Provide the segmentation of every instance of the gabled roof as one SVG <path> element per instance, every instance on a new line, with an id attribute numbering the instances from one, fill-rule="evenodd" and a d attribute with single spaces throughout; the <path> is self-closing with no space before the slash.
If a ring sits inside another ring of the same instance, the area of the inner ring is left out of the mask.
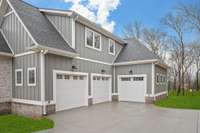
<path id="1" fill-rule="evenodd" d="M 8 45 L 1 32 L 0 33 L 0 53 L 12 54 L 12 53 Z"/>
<path id="2" fill-rule="evenodd" d="M 134 39 L 128 39 L 126 40 L 127 44 L 122 50 L 115 61 L 115 63 L 125 62 L 140 61 L 157 60 L 159 60 L 159 57 L 151 52 L 150 50 L 138 41 Z"/>
<path id="3" fill-rule="evenodd" d="M 38 44 L 43 47 L 46 48 L 56 49 L 69 52 L 72 53 L 76 53 L 76 51 L 70 47 L 68 43 L 63 39 L 59 33 L 55 28 L 48 20 L 39 10 L 39 9 L 22 1 L 23 0 L 8 0 L 21 20 L 37 44 L 33 44 L 33 46 Z"/>

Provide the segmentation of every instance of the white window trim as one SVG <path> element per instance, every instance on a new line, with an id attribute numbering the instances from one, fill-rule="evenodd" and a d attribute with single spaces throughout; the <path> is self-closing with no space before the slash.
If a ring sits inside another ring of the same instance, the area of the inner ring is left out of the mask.
<path id="1" fill-rule="evenodd" d="M 156 84 L 159 85 L 163 85 L 167 84 L 167 82 L 166 75 L 164 74 L 156 73 Z M 161 76 L 165 78 L 165 81 L 164 82 L 162 81 L 157 82 L 157 76 L 159 76 L 159 81 L 161 77 Z"/>
<path id="2" fill-rule="evenodd" d="M 15 85 L 18 86 L 23 86 L 23 69 L 16 69 L 15 72 Z M 21 84 L 18 84 L 17 81 L 17 72 L 21 72 Z"/>
<path id="3" fill-rule="evenodd" d="M 27 82 L 28 86 L 36 86 L 37 79 L 36 76 L 36 67 L 31 67 L 33 68 L 28 68 L 27 71 Z M 31 84 L 33 83 L 29 83 L 29 71 L 31 71 L 34 70 L 35 82 L 35 83 Z"/>
<path id="4" fill-rule="evenodd" d="M 115 56 L 116 51 L 115 50 L 116 42 L 114 40 L 110 39 L 109 40 L 109 47 L 108 48 L 109 54 Z M 115 42 L 113 43 L 114 45 L 114 49 L 113 47 L 114 51 L 113 54 L 110 50 L 111 42 Z"/>
<path id="5" fill-rule="evenodd" d="M 98 33 L 86 27 L 85 28 L 85 47 L 93 49 L 98 51 L 102 51 L 102 41 L 101 34 Z M 93 46 L 89 46 L 87 43 L 87 31 L 89 31 L 93 32 Z M 95 39 L 94 35 L 96 34 L 100 36 L 100 48 L 98 49 L 99 48 L 95 48 Z"/>

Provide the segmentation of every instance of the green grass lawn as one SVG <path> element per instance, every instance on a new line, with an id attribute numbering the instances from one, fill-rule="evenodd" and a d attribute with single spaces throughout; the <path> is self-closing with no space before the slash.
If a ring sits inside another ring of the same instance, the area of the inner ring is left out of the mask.
<path id="1" fill-rule="evenodd" d="M 51 120 L 46 118 L 36 119 L 29 118 L 15 115 L 3 115 L 1 116 L 0 117 L 0 133 L 31 133 L 37 131 L 53 128 L 54 124 L 55 123 Z"/>
<path id="2" fill-rule="evenodd" d="M 183 97 L 183 95 L 178 96 L 177 97 L 175 92 L 171 92 L 171 94 L 170 92 L 168 98 L 155 102 L 155 105 L 163 107 L 173 108 L 190 109 L 200 109 L 200 92 L 186 92 L 186 93 Z"/>

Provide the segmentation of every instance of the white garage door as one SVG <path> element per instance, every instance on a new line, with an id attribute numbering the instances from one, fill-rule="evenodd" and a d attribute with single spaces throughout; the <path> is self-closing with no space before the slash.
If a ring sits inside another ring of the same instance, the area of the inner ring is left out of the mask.
<path id="1" fill-rule="evenodd" d="M 68 73 L 67 72 L 65 73 L 56 73 L 56 77 L 55 75 L 56 81 L 56 111 L 59 111 L 74 108 L 88 105 L 88 79 L 87 74 L 71 73 L 72 72 Z"/>
<path id="2" fill-rule="evenodd" d="M 120 75 L 122 76 L 118 76 L 118 85 L 119 97 L 119 101 L 123 101 L 138 102 L 145 102 L 146 86 L 146 75 Z"/>
<path id="3" fill-rule="evenodd" d="M 112 90 L 111 85 L 111 75 L 94 74 L 91 74 L 91 86 L 93 97 L 93 102 L 94 104 L 106 102 L 111 101 L 111 90 L 112 92 L 111 88 Z"/>

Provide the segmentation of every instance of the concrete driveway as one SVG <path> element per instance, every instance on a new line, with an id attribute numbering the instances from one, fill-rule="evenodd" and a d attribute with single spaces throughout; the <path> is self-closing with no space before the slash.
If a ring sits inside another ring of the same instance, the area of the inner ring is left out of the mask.
<path id="1" fill-rule="evenodd" d="M 55 121 L 55 128 L 52 130 L 45 131 L 42 133 L 200 133 L 198 130 L 198 126 L 200 129 L 199 115 L 199 111 L 191 110 L 167 109 L 155 107 L 154 105 L 149 105 L 133 103 L 106 103 L 104 104 L 100 104 L 92 106 L 87 108 L 87 107 L 60 112 L 50 116 L 49 117 Z"/>

